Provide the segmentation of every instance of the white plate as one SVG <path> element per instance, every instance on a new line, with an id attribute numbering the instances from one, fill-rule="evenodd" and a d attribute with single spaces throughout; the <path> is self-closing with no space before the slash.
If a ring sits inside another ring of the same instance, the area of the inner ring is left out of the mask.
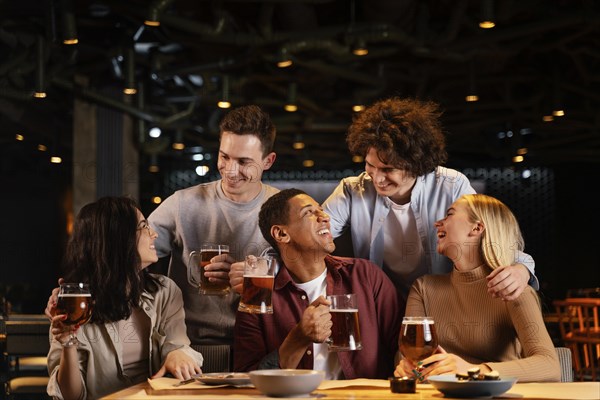
<path id="1" fill-rule="evenodd" d="M 217 373 L 209 373 L 203 374 L 195 379 L 201 382 L 208 385 L 232 385 L 236 386 L 243 385 L 247 385 L 251 384 L 251 382 L 248 373 L 222 372 Z"/>
<path id="2" fill-rule="evenodd" d="M 475 397 L 491 397 L 499 395 L 509 390 L 517 380 L 517 378 L 509 377 L 505 377 L 499 380 L 491 380 L 473 381 L 459 380 L 454 376 L 448 375 L 430 376 L 428 380 L 434 387 L 448 397 L 458 397 L 462 398 Z"/>

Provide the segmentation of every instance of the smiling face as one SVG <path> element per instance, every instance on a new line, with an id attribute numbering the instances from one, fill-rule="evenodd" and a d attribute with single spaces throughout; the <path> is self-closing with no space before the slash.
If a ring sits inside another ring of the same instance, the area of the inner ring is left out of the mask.
<path id="1" fill-rule="evenodd" d="M 308 251 L 313 251 L 317 254 L 329 254 L 335 250 L 335 246 L 330 230 L 330 221 L 329 217 L 315 200 L 306 194 L 301 194 L 288 199 L 288 224 L 280 226 L 286 235 L 284 239 L 293 249 L 301 253 L 305 253 Z"/>
<path id="2" fill-rule="evenodd" d="M 477 258 L 479 253 L 479 245 L 483 226 L 481 222 L 472 220 L 469 213 L 466 200 L 459 199 L 449 207 L 444 218 L 435 223 L 438 239 L 437 248 L 437 252 L 450 258 L 456 264 L 460 262 L 471 261 Z"/>
<path id="3" fill-rule="evenodd" d="M 231 132 L 223 132 L 221 137 L 218 160 L 218 169 L 222 178 L 222 188 L 226 196 L 232 200 L 239 202 L 248 202 L 257 196 L 261 189 L 261 180 L 263 172 L 271 167 L 275 159 L 275 153 L 270 153 L 263 157 L 263 147 L 258 137 L 250 134 L 242 135 L 235 134 Z"/>
<path id="4" fill-rule="evenodd" d="M 365 158 L 365 169 L 367 173 L 373 181 L 376 190 L 379 195 L 388 197 L 397 204 L 405 204 L 410 201 L 410 195 L 415 182 L 416 178 L 404 170 L 383 162 L 377 152 L 374 148 L 370 148 Z"/>
<path id="5" fill-rule="evenodd" d="M 143 269 L 147 267 L 151 264 L 157 262 L 158 258 L 154 244 L 155 241 L 158 236 L 157 232 L 152 229 L 140 211 L 138 209 L 137 213 L 138 217 L 137 234 L 137 245 L 138 251 L 141 261 L 141 268 Z"/>

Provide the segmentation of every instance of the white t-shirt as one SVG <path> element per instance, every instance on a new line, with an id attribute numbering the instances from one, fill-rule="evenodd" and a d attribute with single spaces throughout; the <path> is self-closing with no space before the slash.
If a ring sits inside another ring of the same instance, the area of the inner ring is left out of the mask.
<path id="1" fill-rule="evenodd" d="M 341 366 L 336 352 L 329 352 L 327 343 L 313 343 L 313 359 L 314 361 L 313 370 L 321 370 L 325 372 L 325 379 L 328 380 L 342 379 L 343 377 Z M 303 283 L 294 283 L 298 288 L 307 293 L 310 304 L 320 296 L 326 296 L 326 278 L 327 270 L 325 269 L 321 275 L 311 281 Z"/>
<path id="2" fill-rule="evenodd" d="M 408 293 L 413 281 L 417 278 L 429 272 L 423 256 L 423 247 L 418 233 L 414 214 L 409 203 L 401 205 L 396 204 L 388 198 L 387 200 L 390 207 L 390 211 L 383 226 L 384 236 L 384 241 L 383 268 L 394 283 L 403 293 Z"/>

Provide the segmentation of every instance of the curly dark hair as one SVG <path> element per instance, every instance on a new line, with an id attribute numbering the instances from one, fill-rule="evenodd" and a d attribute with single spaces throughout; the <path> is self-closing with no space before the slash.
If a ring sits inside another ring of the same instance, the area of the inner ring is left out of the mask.
<path id="1" fill-rule="evenodd" d="M 303 191 L 295 188 L 290 188 L 279 191 L 264 202 L 259 213 L 259 225 L 262 235 L 273 248 L 275 250 L 279 253 L 277 243 L 270 233 L 272 225 L 287 224 L 289 217 L 289 207 L 288 203 L 289 199 L 302 194 L 307 194 Z"/>
<path id="2" fill-rule="evenodd" d="M 220 130 L 220 138 L 224 132 L 231 132 L 237 135 L 254 135 L 258 137 L 261 142 L 263 149 L 263 157 L 267 155 L 273 151 L 274 143 L 276 135 L 276 129 L 270 118 L 269 114 L 264 111 L 259 107 L 255 105 L 248 105 L 233 109 L 227 113 L 221 121 L 219 126 Z"/>
<path id="3" fill-rule="evenodd" d="M 370 148 L 375 149 L 381 161 L 406 171 L 415 176 L 421 176 L 433 171 L 436 167 L 445 163 L 447 159 L 447 153 L 445 147 L 445 139 L 439 119 L 442 113 L 436 103 L 428 101 L 421 101 L 414 99 L 393 97 L 375 103 L 357 115 L 349 128 L 346 140 L 351 154 L 365 157 Z"/>
<path id="4" fill-rule="evenodd" d="M 81 282 L 89 284 L 94 304 L 91 321 L 98 323 L 113 322 L 128 318 L 131 314 L 134 307 L 138 307 L 144 290 L 155 293 L 160 285 L 158 279 L 150 275 L 146 269 L 141 271 L 141 260 L 138 250 L 138 222 L 137 211 L 139 207 L 134 200 L 126 197 L 103 197 L 92 203 L 85 205 L 78 214 L 74 224 L 73 232 L 68 242 L 64 258 L 65 278 L 67 282 Z"/>

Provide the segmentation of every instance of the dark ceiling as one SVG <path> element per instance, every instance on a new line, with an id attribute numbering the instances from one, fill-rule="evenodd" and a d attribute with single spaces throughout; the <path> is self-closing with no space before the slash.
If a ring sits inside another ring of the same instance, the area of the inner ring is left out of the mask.
<path id="1" fill-rule="evenodd" d="M 228 81 L 233 106 L 256 103 L 270 112 L 278 129 L 276 169 L 300 170 L 306 154 L 315 159 L 314 169 L 362 168 L 352 162 L 343 140 L 353 114 L 351 108 L 357 101 L 366 104 L 390 95 L 413 96 L 440 102 L 453 167 L 510 165 L 519 148 L 526 147 L 525 162 L 531 165 L 596 164 L 600 161 L 600 2 L 568 0 L 434 0 L 332 0 L 212 1 L 190 0 L 4 1 L 0 0 L 0 144 L 14 143 L 16 132 L 69 153 L 72 140 L 71 129 L 74 98 L 80 98 L 132 115 L 137 133 L 157 124 L 165 133 L 162 139 L 136 138 L 143 158 L 155 153 L 163 163 L 184 168 L 191 166 L 189 149 L 200 144 L 209 150 L 216 149 L 217 122 L 224 111 L 216 107 L 224 81 Z M 127 69 L 127 53 L 133 48 L 137 95 L 121 96 Z M 79 43 L 69 46 L 62 43 L 69 15 L 74 17 Z M 291 83 L 296 85 L 298 111 L 292 114 L 283 110 Z M 492 11 L 496 27 L 483 30 L 477 25 L 485 9 Z M 275 66 L 282 48 L 290 54 L 295 64 L 285 69 Z M 362 39 L 370 51 L 365 57 L 352 54 L 352 46 Z M 187 150 L 179 151 L 170 148 L 177 131 L 182 133 Z M 44 83 L 49 97 L 35 100 L 31 94 L 39 83 Z M 560 105 L 566 114 L 547 123 L 541 119 Z M 154 9 L 161 26 L 145 27 L 143 21 Z M 296 134 L 302 134 L 307 148 L 295 151 L 291 145 Z M 464 101 L 472 88 L 479 97 L 478 103 Z M 6 165 L 16 153 L 11 150 L 1 152 Z M 43 58 L 38 58 L 38 37 L 43 43 Z"/>

